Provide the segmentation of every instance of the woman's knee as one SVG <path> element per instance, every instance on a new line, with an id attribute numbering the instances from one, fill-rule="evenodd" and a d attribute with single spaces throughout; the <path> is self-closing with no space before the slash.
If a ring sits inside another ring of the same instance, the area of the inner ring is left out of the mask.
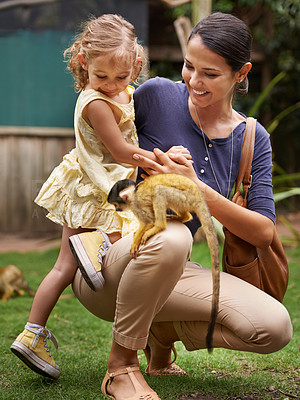
<path id="1" fill-rule="evenodd" d="M 226 327 L 244 342 L 246 346 L 250 346 L 252 351 L 264 354 L 275 352 L 287 345 L 291 339 L 292 335 L 292 327 L 289 313 L 283 305 L 272 297 L 244 281 L 226 273 L 220 273 L 220 293 L 219 322 L 225 323 Z"/>
<path id="2" fill-rule="evenodd" d="M 142 270 L 148 277 L 152 276 L 153 279 L 164 277 L 173 278 L 178 281 L 185 267 L 191 251 L 192 245 L 192 237 L 188 228 L 181 223 L 172 221 L 165 229 L 152 237 L 144 244 L 139 247 L 138 256 L 129 263 L 129 269 L 127 269 L 127 273 L 136 274 L 140 276 Z"/>
<path id="3" fill-rule="evenodd" d="M 192 250 L 193 238 L 190 231 L 184 224 L 177 222 L 172 222 L 168 224 L 166 229 L 159 234 L 163 249 L 167 253 L 169 257 L 176 259 L 181 259 L 186 262 L 188 259 Z"/>
<path id="4" fill-rule="evenodd" d="M 252 351 L 263 354 L 267 354 L 277 352 L 287 345 L 291 340 L 293 331 L 291 321 L 288 312 L 284 306 L 275 300 L 276 305 L 270 313 L 266 309 L 266 313 L 257 311 L 261 317 L 259 324 L 256 324 L 256 327 L 253 326 L 253 330 L 249 329 L 249 337 L 244 336 L 246 342 L 250 343 L 253 347 Z"/>
<path id="5" fill-rule="evenodd" d="M 280 350 L 284 347 L 289 343 L 291 339 L 293 334 L 293 330 L 291 320 L 288 312 L 282 304 L 278 303 L 277 313 L 272 316 L 272 321 L 269 320 L 269 324 L 266 325 L 266 329 L 268 330 L 268 337 L 269 339 L 266 348 L 266 353 L 272 353 Z"/>

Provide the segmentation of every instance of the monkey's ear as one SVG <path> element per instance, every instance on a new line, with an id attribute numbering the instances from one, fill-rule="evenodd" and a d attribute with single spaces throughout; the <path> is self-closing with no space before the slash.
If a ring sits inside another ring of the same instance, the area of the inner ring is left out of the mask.
<path id="1" fill-rule="evenodd" d="M 120 191 L 119 196 L 119 197 L 123 199 L 126 203 L 131 201 L 132 199 L 133 193 L 135 189 L 135 187 L 134 186 L 130 186 Z"/>

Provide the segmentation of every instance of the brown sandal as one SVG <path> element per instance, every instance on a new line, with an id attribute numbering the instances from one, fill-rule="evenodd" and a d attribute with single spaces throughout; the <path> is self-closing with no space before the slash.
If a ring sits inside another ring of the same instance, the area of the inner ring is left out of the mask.
<path id="1" fill-rule="evenodd" d="M 115 397 L 108 392 L 109 386 L 115 377 L 120 375 L 127 374 L 130 378 L 133 386 L 135 390 L 135 395 L 130 397 L 126 398 L 126 400 L 162 400 L 158 396 L 156 392 L 149 388 L 149 390 L 144 388 L 138 380 L 134 374 L 134 371 L 139 371 L 139 367 L 125 367 L 124 368 L 111 373 L 107 371 L 101 386 L 101 390 L 103 394 L 110 398 L 117 400 Z"/>
<path id="2" fill-rule="evenodd" d="M 159 341 L 150 330 L 149 332 L 148 343 L 147 347 L 144 350 L 147 359 L 148 365 L 145 371 L 149 376 L 158 376 L 162 375 L 167 376 L 177 375 L 179 376 L 188 374 L 179 366 L 175 362 L 177 357 L 177 353 L 174 344 L 170 346 L 166 346 L 159 342 Z M 151 356 L 151 347 L 150 349 L 151 344 L 155 345 L 163 349 L 167 349 L 172 350 L 174 355 L 174 359 L 168 363 L 166 367 L 160 369 L 156 369 L 150 370 L 149 367 Z"/>

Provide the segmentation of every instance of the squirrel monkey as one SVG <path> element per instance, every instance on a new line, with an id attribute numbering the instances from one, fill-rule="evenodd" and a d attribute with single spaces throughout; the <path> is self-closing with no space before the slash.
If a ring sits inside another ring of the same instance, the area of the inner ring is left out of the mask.
<path id="1" fill-rule="evenodd" d="M 25 280 L 23 275 L 20 269 L 14 265 L 8 265 L 0 268 L 0 297 L 2 301 L 6 301 L 10 299 L 14 292 L 15 292 L 20 296 L 24 295 L 25 290 L 29 295 L 34 296 L 35 292 L 30 288 Z"/>
<path id="2" fill-rule="evenodd" d="M 195 212 L 201 223 L 206 236 L 211 256 L 213 288 L 211 316 L 206 339 L 208 350 L 211 351 L 212 347 L 212 337 L 218 311 L 220 278 L 219 273 L 219 251 L 217 235 L 205 200 L 201 192 L 195 183 L 190 179 L 181 175 L 175 174 L 159 174 L 148 177 L 143 181 L 138 184 L 128 178 L 115 183 L 108 196 L 108 202 L 114 205 L 117 211 L 123 211 L 129 207 L 138 219 L 140 224 L 138 230 L 135 232 L 130 252 L 134 259 L 137 255 L 139 245 L 144 243 L 152 236 L 166 228 L 167 221 L 167 217 L 176 219 L 182 222 L 186 222 L 192 218 L 191 212 Z M 172 210 L 177 215 L 167 215 L 167 210 Z"/>

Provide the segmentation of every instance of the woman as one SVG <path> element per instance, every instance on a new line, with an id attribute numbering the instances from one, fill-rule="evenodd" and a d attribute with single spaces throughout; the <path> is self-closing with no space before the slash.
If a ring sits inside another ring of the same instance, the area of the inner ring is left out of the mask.
<path id="1" fill-rule="evenodd" d="M 232 101 L 237 88 L 247 89 L 247 75 L 251 68 L 250 57 L 250 34 L 244 23 L 231 15 L 216 13 L 208 17 L 195 26 L 190 36 L 182 72 L 184 83 L 175 83 L 165 79 L 150 79 L 135 92 L 136 122 L 141 147 L 154 151 L 161 163 L 157 163 L 137 155 L 133 156 L 147 163 L 150 173 L 178 173 L 193 179 L 204 194 L 212 215 L 234 234 L 258 247 L 267 246 L 273 238 L 275 213 L 271 181 L 271 150 L 269 136 L 261 125 L 257 123 L 252 175 L 254 179 L 248 197 L 248 209 L 241 208 L 227 199 L 238 172 L 246 118 L 232 109 Z M 89 289 L 78 271 L 73 284 L 74 292 L 86 308 L 99 317 L 113 322 L 113 343 L 108 362 L 108 371 L 102 385 L 102 392 L 118 400 L 138 399 L 140 395 L 148 395 L 147 399 L 159 399 L 158 395 L 148 386 L 138 368 L 137 350 L 145 347 L 148 360 L 147 372 L 151 375 L 185 373 L 179 367 L 170 361 L 173 343 L 180 340 L 189 351 L 206 348 L 205 339 L 210 314 L 211 298 L 211 272 L 188 260 L 192 244 L 192 235 L 200 224 L 194 219 L 188 228 L 179 222 L 169 222 L 167 229 L 150 239 L 142 246 L 137 259 L 131 259 L 129 253 L 132 240 L 132 233 L 113 244 L 104 259 L 102 272 L 106 283 L 101 292 L 95 293 Z M 291 320 L 283 305 L 256 288 L 226 273 L 221 273 L 219 311 L 212 346 L 261 353 L 276 352 L 288 343 L 292 334 Z M 182 145 L 191 151 L 193 163 L 180 155 L 164 154 L 171 145 Z M 234 258 L 228 262 L 234 264 Z"/>

